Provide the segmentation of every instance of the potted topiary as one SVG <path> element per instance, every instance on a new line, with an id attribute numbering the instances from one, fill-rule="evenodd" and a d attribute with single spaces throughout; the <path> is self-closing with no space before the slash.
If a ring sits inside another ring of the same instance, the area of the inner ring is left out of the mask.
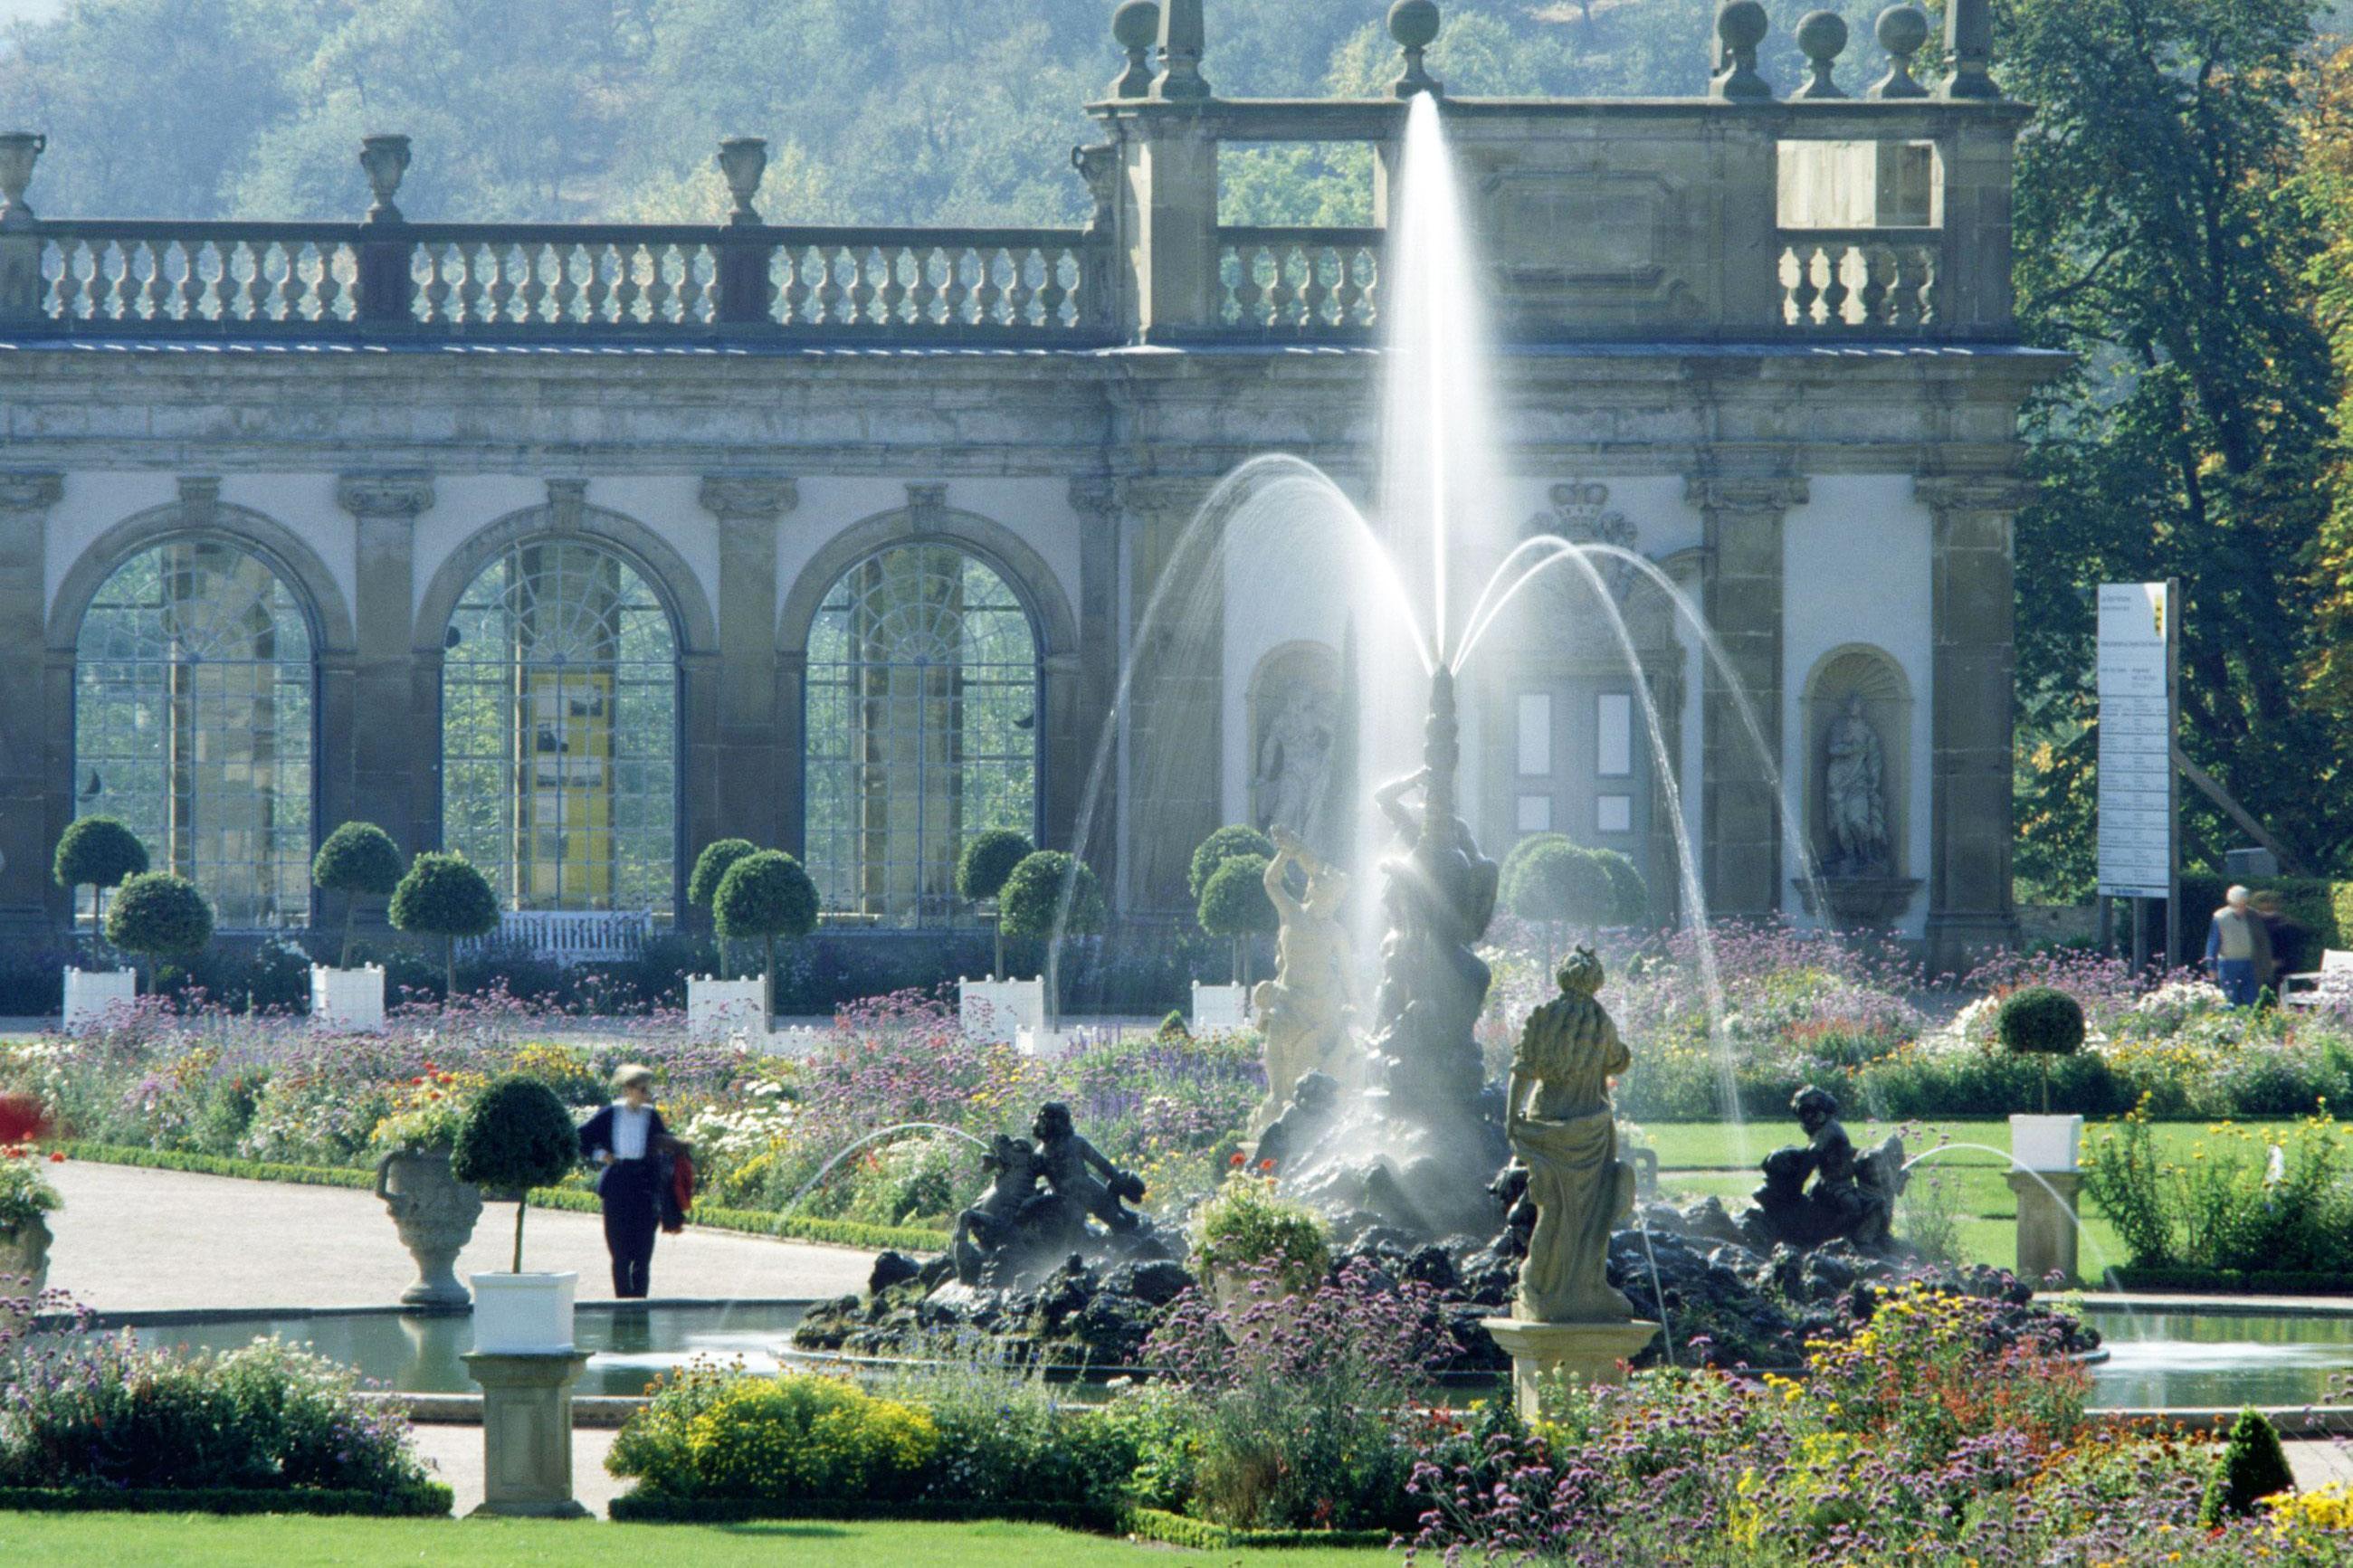
<path id="1" fill-rule="evenodd" d="M 722 937 L 718 974 L 688 976 L 688 1017 L 691 1037 L 701 1040 L 730 1036 L 756 1018 L 762 1037 L 765 1036 L 768 1021 L 763 1008 L 767 995 L 765 981 L 735 979 L 729 942 Z M 729 868 L 758 852 L 756 845 L 741 837 L 719 839 L 706 846 L 696 860 L 689 883 L 688 900 L 691 907 L 713 911 L 719 888 Z"/>
<path id="2" fill-rule="evenodd" d="M 405 872 L 399 849 L 388 834 L 373 824 L 350 821 L 331 833 L 313 858 L 313 886 L 344 899 L 343 935 L 338 965 L 311 964 L 311 1014 L 314 1022 L 348 1032 L 374 1032 L 383 1028 L 385 973 L 381 964 L 354 970 L 352 962 L 356 910 L 362 898 L 389 898 L 396 892 Z"/>
<path id="3" fill-rule="evenodd" d="M 997 912 L 994 907 L 1008 879 L 1018 864 L 1035 851 L 1029 838 L 1015 830 L 1000 828 L 979 833 L 965 847 L 957 867 L 957 886 L 960 896 L 976 906 L 988 904 L 994 916 Z M 1005 977 L 1002 920 L 991 919 L 995 935 L 992 982 L 1002 983 Z"/>
<path id="4" fill-rule="evenodd" d="M 2048 986 L 2029 986 L 2011 993 L 2000 1002 L 1996 1021 L 1996 1036 L 2008 1051 L 2035 1057 L 2041 1065 L 2042 1114 L 2011 1116 L 2012 1159 L 2024 1169 L 2042 1172 L 2073 1172 L 2078 1168 L 2083 1117 L 2051 1115 L 2051 1065 L 2053 1058 L 2074 1055 L 2083 1048 L 2086 1022 L 2080 1004 L 2069 994 Z"/>
<path id="5" fill-rule="evenodd" d="M 1243 1169 L 1244 1155 L 1236 1154 L 1236 1165 L 1222 1186 L 1196 1214 L 1192 1227 L 1197 1262 L 1217 1305 L 1230 1314 L 1245 1308 L 1263 1279 L 1266 1289 L 1278 1298 L 1311 1289 L 1323 1279 L 1330 1266 L 1329 1243 L 1322 1223 L 1308 1210 L 1276 1197 L 1273 1171 Z"/>
<path id="6" fill-rule="evenodd" d="M 1552 969 L 1562 946 L 1564 927 L 1575 925 L 1589 929 L 1607 923 L 1619 908 L 1621 895 L 1606 861 L 1557 832 L 1525 838 L 1507 855 L 1499 883 L 1504 907 L 1517 919 L 1538 926 L 1546 932 L 1546 971 Z"/>
<path id="7" fill-rule="evenodd" d="M 1280 930 L 1280 918 L 1265 886 L 1271 859 L 1253 854 L 1231 856 L 1220 863 L 1206 883 L 1197 909 L 1197 921 L 1205 933 L 1231 940 L 1233 991 L 1246 997 L 1252 977 L 1252 938 Z M 1199 1001 L 1205 987 L 1196 986 L 1195 1026 L 1205 1027 L 1210 1022 L 1202 1017 Z"/>
<path id="8" fill-rule="evenodd" d="M 817 928 L 819 900 L 816 886 L 797 859 L 778 850 L 761 851 L 735 861 L 720 880 L 712 904 L 718 933 L 726 940 L 757 940 L 763 943 L 764 962 L 758 1002 L 760 1028 L 765 1034 L 774 1016 L 776 942 L 778 937 L 806 937 Z"/>
<path id="9" fill-rule="evenodd" d="M 102 952 L 104 924 L 104 891 L 149 868 L 147 850 L 122 823 L 106 816 L 83 817 L 69 825 L 58 840 L 52 867 L 56 881 L 73 894 L 84 886 L 91 889 L 93 948 Z M 136 973 L 125 968 L 89 969 L 69 964 L 64 973 L 63 1027 L 69 1032 L 100 1020 L 111 1006 L 132 1003 L 136 994 Z"/>
<path id="10" fill-rule="evenodd" d="M 524 1075 L 508 1075 L 491 1083 L 464 1112 L 456 1130 L 449 1169 L 458 1182 L 473 1184 L 492 1199 L 517 1205 L 512 1271 L 474 1274 L 476 1352 L 496 1354 L 535 1354 L 570 1351 L 576 1273 L 525 1273 L 522 1269 L 524 1223 L 529 1190 L 554 1185 L 579 1164 L 581 1156 L 577 1129 L 561 1099 L 543 1082 Z"/>
<path id="11" fill-rule="evenodd" d="M 446 852 L 427 852 L 417 855 L 394 891 L 389 910 L 391 923 L 401 931 L 439 938 L 443 945 L 446 998 L 456 997 L 454 951 L 456 940 L 482 936 L 496 929 L 501 916 L 496 897 L 485 878 L 460 855 Z"/>
<path id="12" fill-rule="evenodd" d="M 43 1174 L 29 1147 L 11 1146 L 0 1158 L 0 1299 L 37 1301 L 46 1289 L 49 1251 L 54 1239 L 45 1216 L 62 1208 L 62 1197 Z"/>
<path id="13" fill-rule="evenodd" d="M 1247 938 L 1260 931 L 1277 929 L 1272 904 L 1265 899 L 1262 882 L 1264 868 L 1278 853 L 1271 837 L 1254 826 L 1236 824 L 1217 828 L 1198 846 L 1189 861 L 1187 884 L 1198 922 L 1208 934 L 1231 939 L 1234 960 L 1229 985 L 1192 984 L 1192 1026 L 1198 1031 L 1238 1029 L 1246 1024 L 1249 988 L 1245 980 Z M 1234 860 L 1256 861 L 1261 881 L 1253 889 L 1229 879 L 1212 910 L 1209 890 L 1222 869 Z M 1264 908 L 1265 925 L 1252 924 L 1262 913 L 1250 901 L 1253 889 Z M 1219 929 L 1210 929 L 1212 913 L 1219 919 Z"/>
<path id="14" fill-rule="evenodd" d="M 1000 925 L 1007 935 L 1020 940 L 1051 940 L 1062 935 L 1084 934 L 1101 931 L 1107 913 L 1099 883 L 1091 868 L 1063 851 L 1043 850 L 1025 858 L 1008 879 L 998 896 Z M 1029 1042 L 1024 1048 L 1036 1055 L 1059 1051 L 1062 1044 L 1059 1029 L 1059 998 L 1055 994 L 1055 956 L 1050 949 L 1046 974 L 1042 976 L 1043 1027 L 1025 1027 L 1019 1035 Z"/>
<path id="15" fill-rule="evenodd" d="M 451 1074 L 429 1073 L 403 1095 L 394 1112 L 376 1126 L 369 1142 L 378 1155 L 375 1192 L 393 1218 L 398 1236 L 418 1267 L 419 1278 L 400 1298 L 405 1306 L 426 1309 L 462 1308 L 470 1298 L 454 1273 L 454 1263 L 472 1235 L 484 1205 L 480 1186 L 458 1180 L 452 1169 L 453 1152 L 464 1122 L 467 1106 Z"/>
<path id="16" fill-rule="evenodd" d="M 203 952 L 213 937 L 215 917 L 201 893 L 189 880 L 166 873 L 147 872 L 125 879 L 108 910 L 105 924 L 106 940 L 117 950 L 161 963 L 168 962 L 185 963 Z"/>

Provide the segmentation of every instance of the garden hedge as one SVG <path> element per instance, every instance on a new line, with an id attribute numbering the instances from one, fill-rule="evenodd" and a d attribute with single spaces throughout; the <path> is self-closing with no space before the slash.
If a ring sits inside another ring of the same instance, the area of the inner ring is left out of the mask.
<path id="1" fill-rule="evenodd" d="M 826 1497 L 774 1500 L 713 1498 L 680 1498 L 641 1487 L 612 1499 L 607 1515 L 616 1522 L 668 1523 L 712 1525 L 794 1519 L 963 1522 L 982 1520 L 1010 1520 L 1103 1532 L 1117 1531 L 1124 1521 L 1121 1510 L 1101 1505 L 1008 1502 L 991 1504 L 905 1500 L 864 1500 Z"/>
<path id="2" fill-rule="evenodd" d="M 2181 1267 L 2148 1268 L 2116 1266 L 2106 1269 L 2105 1278 L 2109 1289 L 2128 1291 L 2298 1296 L 2353 1296 L 2353 1274 L 2274 1270 L 2221 1270 Z"/>
<path id="3" fill-rule="evenodd" d="M 1123 1521 L 1126 1532 L 1142 1541 L 1204 1552 L 1235 1549 L 1298 1549 L 1302 1548 L 1387 1549 L 1396 1538 L 1386 1531 L 1237 1530 L 1159 1510 L 1128 1509 Z"/>
<path id="4" fill-rule="evenodd" d="M 110 1512 L 234 1515 L 280 1514 L 330 1517 L 442 1518 L 451 1514 L 455 1497 L 449 1486 L 436 1482 L 399 1493 L 382 1495 L 364 1491 L 304 1489 L 53 1489 L 0 1488 L 0 1511 L 62 1513 Z"/>

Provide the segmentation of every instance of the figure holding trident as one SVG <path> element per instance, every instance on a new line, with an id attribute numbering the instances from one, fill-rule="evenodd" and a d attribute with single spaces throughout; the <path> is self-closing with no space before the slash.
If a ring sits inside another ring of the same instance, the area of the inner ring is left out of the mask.
<path id="1" fill-rule="evenodd" d="M 1352 883 L 1346 874 L 1321 860 L 1280 822 L 1271 831 L 1278 852 L 1265 872 L 1264 888 L 1280 918 L 1277 977 L 1256 986 L 1252 1000 L 1263 1037 L 1269 1093 L 1251 1118 L 1250 1132 L 1255 1138 L 1281 1116 L 1300 1079 L 1315 1071 L 1344 1079 L 1349 1023 L 1355 1013 L 1352 995 L 1353 947 L 1340 913 Z M 1288 873 L 1296 866 L 1304 879 L 1303 897 L 1292 894 Z"/>

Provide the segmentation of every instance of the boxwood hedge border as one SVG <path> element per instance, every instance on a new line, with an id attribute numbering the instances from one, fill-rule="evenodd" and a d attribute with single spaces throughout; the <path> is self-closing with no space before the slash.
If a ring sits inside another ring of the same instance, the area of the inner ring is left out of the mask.
<path id="1" fill-rule="evenodd" d="M 607 1514 L 616 1522 L 718 1525 L 786 1520 L 956 1521 L 1002 1520 L 1047 1524 L 1103 1534 L 1128 1535 L 1144 1542 L 1194 1550 L 1329 1548 L 1388 1548 L 1398 1538 L 1388 1531 L 1239 1530 L 1163 1510 L 1095 1504 L 1010 1501 L 986 1503 L 910 1500 L 868 1500 L 830 1498 L 759 1500 L 677 1497 L 641 1487 L 611 1500 Z"/>
<path id="2" fill-rule="evenodd" d="M 0 1488 L 0 1511 L 58 1513 L 119 1512 L 232 1515 L 280 1514 L 326 1517 L 427 1518 L 448 1517 L 455 1506 L 453 1490 L 443 1483 L 428 1482 L 415 1489 L 389 1495 L 350 1489 L 62 1489 Z"/>

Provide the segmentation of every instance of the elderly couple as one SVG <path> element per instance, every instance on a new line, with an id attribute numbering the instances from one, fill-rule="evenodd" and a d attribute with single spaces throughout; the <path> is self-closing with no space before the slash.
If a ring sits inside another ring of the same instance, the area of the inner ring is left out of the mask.
<path id="1" fill-rule="evenodd" d="M 620 1068 L 613 1077 L 614 1101 L 596 1113 L 579 1131 L 582 1156 L 599 1167 L 596 1186 L 600 1197 L 616 1299 L 642 1300 L 649 1295 L 649 1268 L 658 1231 L 681 1232 L 693 1196 L 694 1172 L 686 1146 L 670 1135 L 652 1098 L 655 1075 L 648 1066 L 631 1065 Z"/>

